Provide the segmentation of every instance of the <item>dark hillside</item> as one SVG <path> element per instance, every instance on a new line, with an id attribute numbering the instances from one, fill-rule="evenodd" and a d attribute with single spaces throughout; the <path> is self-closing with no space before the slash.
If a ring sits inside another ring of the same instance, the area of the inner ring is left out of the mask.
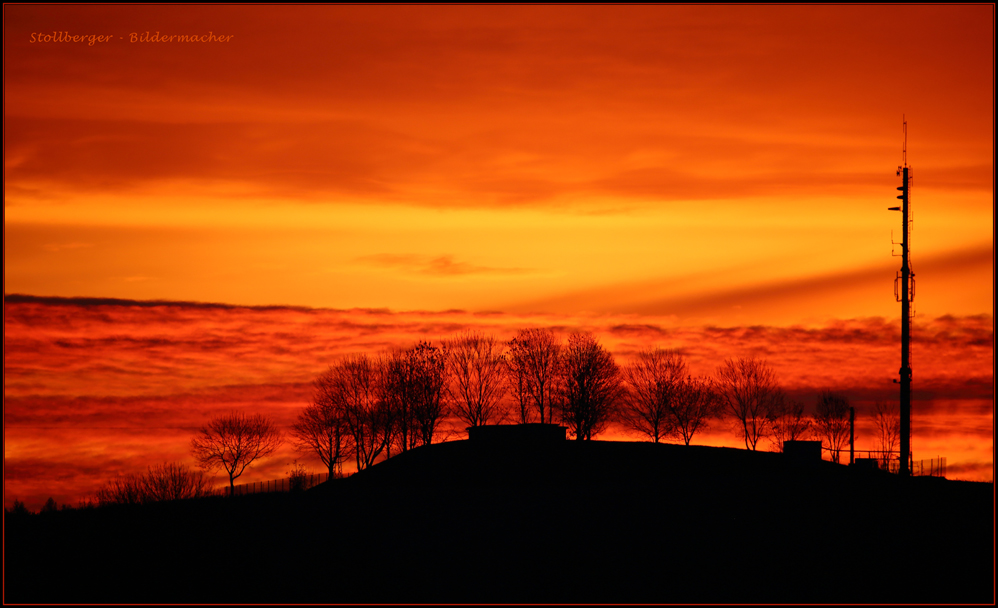
<path id="1" fill-rule="evenodd" d="M 994 485 L 924 478 L 902 479 L 825 462 L 795 463 L 781 455 L 730 449 L 619 442 L 561 442 L 550 446 L 522 445 L 517 449 L 458 441 L 420 448 L 394 457 L 362 473 L 296 494 L 272 494 L 116 509 L 41 514 L 6 523 L 6 602 L 445 603 L 994 603 Z"/>

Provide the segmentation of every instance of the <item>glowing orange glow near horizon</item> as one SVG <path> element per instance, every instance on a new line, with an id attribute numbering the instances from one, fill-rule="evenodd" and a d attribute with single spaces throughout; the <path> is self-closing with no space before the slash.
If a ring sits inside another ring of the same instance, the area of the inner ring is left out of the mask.
<path id="1" fill-rule="evenodd" d="M 908 163 L 914 167 L 912 254 L 917 283 L 916 324 L 970 324 L 991 350 L 952 351 L 952 359 L 932 362 L 932 376 L 991 382 L 989 420 L 993 420 L 994 6 L 168 6 L 4 5 L 4 293 L 51 297 L 115 298 L 341 310 L 384 309 L 403 316 L 424 311 L 467 311 L 456 325 L 476 325 L 476 313 L 498 313 L 497 333 L 508 333 L 526 318 L 550 326 L 668 326 L 714 340 L 710 327 L 828 332 L 844 323 L 899 325 L 891 283 L 901 261 L 890 253 L 901 227 L 894 205 L 902 145 L 902 114 L 908 119 Z M 7 350 L 34 326 L 14 330 L 5 308 L 5 414 L 11 399 L 143 399 L 219 389 L 223 381 L 167 364 L 174 380 L 93 372 L 58 376 L 44 340 Z M 287 396 L 275 388 L 273 400 L 300 403 L 310 376 L 330 363 L 327 356 L 313 367 L 218 365 L 225 384 L 298 386 Z M 5 415 L 5 469 L 22 459 L 35 438 L 14 429 Z M 225 42 L 131 42 L 131 33 L 149 34 L 232 36 Z M 44 41 L 53 32 L 111 35 L 104 43 Z M 967 462 L 993 449 L 993 437 L 968 433 Z M 897 343 L 877 345 L 885 375 L 897 374 Z M 800 355 L 800 370 L 773 351 L 787 377 L 806 377 L 817 365 Z M 391 329 L 359 351 L 417 338 Z M 198 308 L 191 325 L 209 334 L 217 321 Z M 121 366 L 153 362 L 132 351 Z M 50 336 L 49 320 L 38 318 L 37 335 Z M 721 359 L 731 354 L 718 341 L 709 351 Z M 143 324 L 127 322 L 128 332 L 143 334 Z M 917 391 L 919 348 L 913 345 Z M 612 343 L 623 358 L 631 346 Z M 830 357 L 825 366 L 852 365 Z"/>

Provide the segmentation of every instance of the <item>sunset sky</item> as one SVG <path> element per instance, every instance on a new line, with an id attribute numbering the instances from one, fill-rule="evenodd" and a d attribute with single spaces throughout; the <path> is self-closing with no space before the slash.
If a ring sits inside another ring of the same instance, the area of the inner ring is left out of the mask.
<path id="1" fill-rule="evenodd" d="M 197 304 L 139 308 L 45 300 L 5 305 L 5 505 L 11 500 L 9 472 L 29 461 L 42 468 L 36 411 L 73 410 L 67 403 L 118 403 L 111 410 L 227 387 L 276 386 L 272 400 L 300 405 L 308 399 L 307 383 L 338 354 L 371 350 L 417 338 L 445 339 L 462 327 L 490 327 L 503 338 L 528 325 L 594 329 L 621 357 L 667 328 L 671 347 L 688 344 L 708 374 L 727 355 L 717 331 L 740 332 L 740 352 L 769 352 L 784 377 L 803 388 L 819 368 L 831 387 L 835 370 L 868 362 L 849 389 L 857 400 L 870 399 L 871 382 L 897 376 L 900 305 L 893 298 L 902 220 L 894 207 L 903 142 L 902 116 L 908 121 L 907 162 L 914 169 L 912 263 L 916 278 L 915 389 L 932 412 L 946 405 L 958 432 L 972 401 L 976 430 L 944 444 L 982 467 L 966 478 L 993 479 L 994 6 L 160 6 L 4 5 L 4 293 L 45 297 L 180 301 Z M 206 352 L 203 339 L 230 322 L 273 339 L 252 348 L 279 349 L 288 336 L 327 335 L 354 345 L 296 354 L 292 363 L 236 364 L 226 345 L 197 374 L 186 366 Z M 157 361 L 147 337 L 175 356 L 160 374 L 65 367 L 65 340 L 100 341 L 126 365 Z M 454 316 L 427 334 L 382 323 L 365 342 L 346 337 L 344 314 L 365 328 L 369 314 Z M 844 332 L 878 337 L 862 355 L 820 346 L 786 358 L 774 336 L 802 345 Z M 131 42 L 146 35 L 225 36 L 225 42 Z M 337 319 L 324 335 L 309 322 L 280 333 L 286 315 Z M 622 343 L 615 327 L 644 328 L 652 333 Z M 176 314 L 198 329 L 180 341 Z M 84 37 L 81 42 L 44 41 L 55 32 Z M 927 376 L 948 384 L 946 390 L 917 384 Z M 74 457 L 108 447 L 75 447 Z"/>

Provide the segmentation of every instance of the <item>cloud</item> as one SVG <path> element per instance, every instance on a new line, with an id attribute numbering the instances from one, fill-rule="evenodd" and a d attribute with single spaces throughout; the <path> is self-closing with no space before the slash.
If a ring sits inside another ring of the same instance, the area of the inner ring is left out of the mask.
<path id="1" fill-rule="evenodd" d="M 985 477 L 989 473 L 993 473 L 994 466 L 993 462 L 965 462 L 953 464 L 947 462 L 946 473 L 947 479 L 964 479 L 977 480 Z"/>
<path id="2" fill-rule="evenodd" d="M 276 418 L 281 425 L 288 425 L 293 419 L 292 405 L 295 409 L 308 402 L 312 395 L 311 381 L 297 383 L 212 386 L 191 391 L 170 391 L 166 385 L 160 395 L 142 396 L 112 396 L 96 395 L 68 396 L 60 395 L 9 397 L 5 399 L 5 420 L 11 430 L 34 428 L 56 428 L 98 431 L 105 430 L 121 430 L 133 433 L 166 435 L 192 432 L 201 426 L 211 414 L 249 407 Z"/>
<path id="3" fill-rule="evenodd" d="M 355 258 L 355 261 L 367 265 L 416 273 L 433 276 L 444 277 L 482 274 L 495 275 L 517 275 L 532 272 L 528 269 L 511 267 L 492 267 L 475 265 L 465 262 L 455 260 L 453 255 L 429 256 L 413 254 L 375 254 Z"/>
<path id="4" fill-rule="evenodd" d="M 994 192 L 994 165 L 983 165 L 948 167 L 928 167 L 924 169 L 920 168 L 917 173 L 917 187 L 933 190 L 949 190 L 953 191 L 968 190 L 987 191 Z"/>
<path id="5" fill-rule="evenodd" d="M 94 247 L 94 244 L 90 243 L 74 242 L 68 243 L 48 243 L 44 245 L 44 248 L 49 251 L 56 252 L 66 250 L 73 250 Z"/>
<path id="6" fill-rule="evenodd" d="M 40 183 L 62 192 L 156 192 L 182 182 L 196 189 L 217 183 L 239 188 L 240 196 L 279 197 L 326 203 L 345 197 L 437 207 L 520 207 L 539 203 L 562 208 L 568 200 L 593 196 L 664 201 L 812 195 L 815 182 L 828 194 L 848 194 L 883 186 L 883 174 L 856 170 L 845 163 L 858 153 L 853 146 L 788 142 L 773 143 L 754 137 L 686 136 L 664 128 L 650 144 L 625 121 L 608 143 L 600 131 L 575 135 L 572 147 L 563 143 L 568 125 L 548 124 L 543 131 L 513 129 L 514 135 L 473 134 L 460 136 L 431 135 L 381 123 L 377 117 L 334 120 L 191 123 L 162 123 L 151 119 L 140 121 L 9 117 L 4 144 L 21 160 L 4 172 L 12 200 L 34 195 Z M 931 187 L 955 190 L 989 190 L 992 167 L 977 165 L 949 168 L 926 166 L 919 173 Z M 801 161 L 826 156 L 821 171 Z M 721 171 L 728 157 L 740 167 L 737 171 Z M 532 160 L 510 162 L 511 156 Z M 745 157 L 760 159 L 746 164 Z"/>
<path id="7" fill-rule="evenodd" d="M 129 121 L 19 118 L 11 121 L 4 142 L 22 157 L 20 164 L 5 171 L 12 184 L 46 183 L 76 191 L 121 192 L 140 188 L 153 191 L 163 183 L 176 180 L 201 183 L 222 182 L 246 184 L 256 195 L 310 197 L 339 193 L 350 193 L 392 198 L 394 189 L 407 183 L 406 172 L 426 168 L 425 154 L 416 151 L 409 136 L 357 121 L 327 121 L 315 123 L 257 123 L 165 124 L 152 121 Z"/>
<path id="8" fill-rule="evenodd" d="M 34 304 L 67 306 L 84 308 L 106 306 L 129 307 L 165 307 L 217 309 L 224 310 L 245 309 L 267 311 L 276 311 L 285 310 L 299 312 L 307 312 L 315 309 L 302 306 L 268 305 L 237 305 L 221 303 L 169 300 L 140 300 L 116 298 L 67 297 L 57 296 L 39 296 L 23 294 L 4 294 L 4 303 L 21 304 Z M 30 315 L 32 308 L 19 308 L 16 312 Z"/>
<path id="9" fill-rule="evenodd" d="M 877 266 L 775 281 L 760 281 L 753 284 L 731 288 L 703 288 L 691 294 L 683 292 L 682 280 L 626 282 L 569 292 L 545 299 L 521 301 L 506 307 L 512 311 L 562 312 L 584 306 L 595 312 L 614 313 L 634 313 L 644 315 L 673 315 L 677 317 L 728 322 L 738 323 L 742 319 L 768 320 L 783 316 L 804 316 L 808 313 L 819 317 L 828 313 L 825 303 L 832 302 L 841 310 L 840 300 L 857 299 L 863 291 L 889 289 L 893 269 Z M 993 245 L 980 245 L 919 258 L 913 268 L 923 277 L 944 278 L 959 273 L 980 273 L 993 268 Z M 678 291 L 682 295 L 668 295 Z"/>
<path id="10" fill-rule="evenodd" d="M 991 37 L 983 7 L 914 11 L 901 22 L 890 8 L 864 7 L 739 8 L 722 14 L 708 8 L 671 6 L 633 7 L 394 7 L 389 11 L 346 6 L 242 7 L 236 11 L 192 5 L 177 13 L 158 6 L 41 9 L 17 5 L 5 21 L 5 187 L 8 198 L 43 197 L 52 189 L 77 193 L 160 189 L 179 180 L 196 190 L 211 184 L 239 185 L 240 192 L 329 202 L 354 197 L 435 207 L 586 206 L 578 200 L 594 196 L 664 200 L 810 194 L 818 183 L 824 192 L 845 193 L 876 183 L 888 140 L 883 115 L 895 92 L 876 67 L 893 61 L 900 31 L 927 42 L 908 58 L 923 68 L 909 93 L 922 101 L 921 116 L 939 117 L 939 131 L 922 136 L 926 146 L 943 152 L 918 167 L 929 188 L 993 190 L 991 154 L 973 120 L 990 114 Z M 72 45 L 29 44 L 30 32 L 51 28 L 53 18 L 71 28 L 118 31 L 206 31 L 224 23 L 237 37 L 228 45 L 138 45 L 119 41 L 81 53 Z M 855 99 L 882 99 L 882 104 L 856 104 Z"/>

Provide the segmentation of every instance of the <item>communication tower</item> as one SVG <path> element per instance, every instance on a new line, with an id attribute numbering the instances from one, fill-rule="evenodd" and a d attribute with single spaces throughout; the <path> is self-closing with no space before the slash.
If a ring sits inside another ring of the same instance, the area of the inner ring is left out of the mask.
<path id="1" fill-rule="evenodd" d="M 896 174 L 902 178 L 902 185 L 896 188 L 902 193 L 896 198 L 902 201 L 901 206 L 888 209 L 902 212 L 902 234 L 901 249 L 902 265 L 895 278 L 895 297 L 901 304 L 902 321 L 901 366 L 899 372 L 900 380 L 894 380 L 900 384 L 899 432 L 900 464 L 899 472 L 900 476 L 909 476 L 911 455 L 910 439 L 911 425 L 911 387 L 912 373 L 910 357 L 911 319 L 911 308 L 915 293 L 914 276 L 910 261 L 910 240 L 912 223 L 910 202 L 913 173 L 906 160 L 907 124 L 903 117 L 904 144 L 903 149 L 903 165 L 898 167 Z"/>

